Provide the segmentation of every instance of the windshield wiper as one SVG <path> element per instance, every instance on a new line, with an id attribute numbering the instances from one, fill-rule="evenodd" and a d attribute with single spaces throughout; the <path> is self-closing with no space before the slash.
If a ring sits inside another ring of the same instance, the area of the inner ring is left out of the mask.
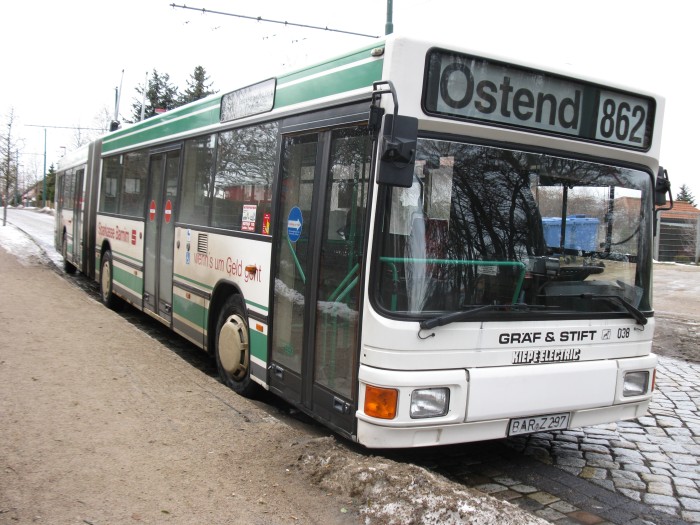
<path id="1" fill-rule="evenodd" d="M 647 317 L 633 305 L 623 297 L 616 295 L 600 295 L 589 293 L 581 293 L 583 294 L 567 295 L 558 295 L 552 297 L 573 298 L 578 298 L 592 300 L 602 300 L 616 303 L 623 307 L 642 327 L 648 323 Z"/>
<path id="2" fill-rule="evenodd" d="M 462 321 L 467 319 L 475 314 L 486 311 L 503 310 L 514 311 L 527 311 L 551 308 L 560 308 L 555 306 L 516 304 L 487 304 L 467 310 L 461 310 L 421 321 L 420 326 L 421 330 L 426 330 L 456 322 Z"/>

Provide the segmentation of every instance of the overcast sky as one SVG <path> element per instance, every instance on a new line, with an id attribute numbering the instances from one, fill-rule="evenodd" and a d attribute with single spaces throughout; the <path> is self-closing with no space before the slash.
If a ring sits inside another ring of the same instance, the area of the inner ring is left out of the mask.
<path id="1" fill-rule="evenodd" d="M 224 92 L 328 56 L 371 43 L 371 38 L 264 23 L 170 7 L 174 0 L 24 0 L 20 2 L 2 2 L 0 9 L 0 48 L 3 70 L 0 86 L 0 123 L 12 107 L 16 118 L 14 134 L 20 137 L 20 165 L 40 176 L 43 170 L 44 126 L 95 127 L 101 114 L 115 112 L 115 88 L 123 81 L 120 115 L 130 117 L 137 87 L 153 69 L 170 75 L 171 82 L 182 89 L 197 64 L 205 68 L 216 89 Z M 683 0 L 588 0 L 581 2 L 558 0 L 393 0 L 395 33 L 454 43 L 467 48 L 483 49 L 565 69 L 574 75 L 582 70 L 601 79 L 666 96 L 666 111 L 662 139 L 661 164 L 669 170 L 675 196 L 681 184 L 686 183 L 700 201 L 700 174 L 695 161 L 695 123 L 700 121 L 700 102 L 691 100 L 700 90 L 700 69 L 695 56 L 700 48 L 696 3 Z M 187 0 L 188 6 L 383 36 L 386 18 L 386 0 Z M 47 156 L 49 165 L 74 146 L 76 131 L 47 128 Z"/>

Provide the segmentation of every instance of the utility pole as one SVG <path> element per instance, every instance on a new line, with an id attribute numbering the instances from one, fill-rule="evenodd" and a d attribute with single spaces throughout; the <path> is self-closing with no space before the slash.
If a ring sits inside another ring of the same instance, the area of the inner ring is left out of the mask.
<path id="1" fill-rule="evenodd" d="M 44 161 L 44 168 L 42 196 L 43 205 L 45 208 L 47 204 L 46 191 L 47 165 L 47 128 L 57 129 L 90 130 L 105 132 L 105 128 L 91 128 L 79 126 L 62 126 L 50 125 L 28 124 L 24 126 L 44 128 L 44 149 L 43 153 Z"/>
<path id="2" fill-rule="evenodd" d="M 17 206 L 18 200 L 21 205 L 20 191 L 19 190 L 19 153 L 16 148 L 15 155 L 15 195 L 14 199 Z"/>
<path id="3" fill-rule="evenodd" d="M 387 0 L 387 18 L 385 28 L 385 35 L 389 35 L 393 33 L 393 0 Z"/>
<path id="4" fill-rule="evenodd" d="M 46 207 L 46 165 L 47 159 L 46 155 L 47 143 L 47 130 L 48 129 L 44 128 L 44 150 L 43 157 L 44 161 L 43 170 L 43 187 L 42 191 L 43 207 Z"/>

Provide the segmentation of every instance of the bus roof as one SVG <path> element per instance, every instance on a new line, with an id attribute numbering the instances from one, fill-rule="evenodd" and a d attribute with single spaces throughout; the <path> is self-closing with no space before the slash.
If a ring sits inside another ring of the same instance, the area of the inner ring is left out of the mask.
<path id="1" fill-rule="evenodd" d="M 558 68 L 544 67 L 533 62 L 512 59 L 494 54 L 394 35 L 390 35 L 367 46 L 252 85 L 222 94 L 216 94 L 125 127 L 105 136 L 103 140 L 102 150 L 104 154 L 112 154 L 139 146 L 153 145 L 219 129 L 222 123 L 232 121 L 259 120 L 261 112 L 280 115 L 303 108 L 312 108 L 369 96 L 373 83 L 387 75 L 393 76 L 401 67 L 401 78 L 410 79 L 410 112 L 419 112 L 419 91 L 423 89 L 422 81 L 414 81 L 419 76 L 422 80 L 424 60 L 412 60 L 407 64 L 401 49 L 426 50 L 433 48 L 448 49 L 502 63 L 543 72 L 547 75 L 559 76 L 608 87 L 608 83 Z M 613 84 L 611 88 L 636 93 L 662 101 L 659 97 Z M 399 64 L 386 66 L 384 61 L 397 57 Z M 231 105 L 244 108 L 228 112 L 225 108 Z M 256 112 L 255 107 L 265 108 Z"/>
<path id="2" fill-rule="evenodd" d="M 381 41 L 352 52 L 276 77 L 273 97 L 274 103 L 271 109 L 275 111 L 334 98 L 347 96 L 358 90 L 369 92 L 373 82 L 382 78 L 383 56 L 374 50 L 383 48 L 385 42 Z M 201 132 L 220 125 L 222 99 L 230 94 L 254 88 L 256 85 L 243 87 L 230 93 L 212 95 L 204 99 L 199 100 L 118 130 L 105 137 L 103 143 L 103 153 L 113 152 L 139 144 L 153 142 L 166 137 L 170 139 L 179 136 L 185 136 L 195 131 Z"/>

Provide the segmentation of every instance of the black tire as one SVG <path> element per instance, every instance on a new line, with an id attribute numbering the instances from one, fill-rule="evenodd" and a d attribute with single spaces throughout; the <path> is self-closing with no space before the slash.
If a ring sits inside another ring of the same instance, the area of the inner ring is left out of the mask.
<path id="1" fill-rule="evenodd" d="M 111 252 L 107 251 L 102 255 L 100 277 L 100 297 L 103 304 L 112 310 L 116 310 L 119 308 L 120 304 L 119 298 L 113 293 L 113 268 Z"/>
<path id="2" fill-rule="evenodd" d="M 250 356 L 249 332 L 245 307 L 241 295 L 234 295 L 227 300 L 219 313 L 216 329 L 215 352 L 216 363 L 221 381 L 227 386 L 240 395 L 253 399 L 260 391 L 260 386 L 250 378 L 250 372 L 251 363 Z"/>
<path id="3" fill-rule="evenodd" d="M 67 260 L 67 241 L 66 236 L 64 231 L 62 242 L 62 251 L 63 263 L 64 271 L 68 274 L 74 274 L 76 271 L 76 267 Z"/>

